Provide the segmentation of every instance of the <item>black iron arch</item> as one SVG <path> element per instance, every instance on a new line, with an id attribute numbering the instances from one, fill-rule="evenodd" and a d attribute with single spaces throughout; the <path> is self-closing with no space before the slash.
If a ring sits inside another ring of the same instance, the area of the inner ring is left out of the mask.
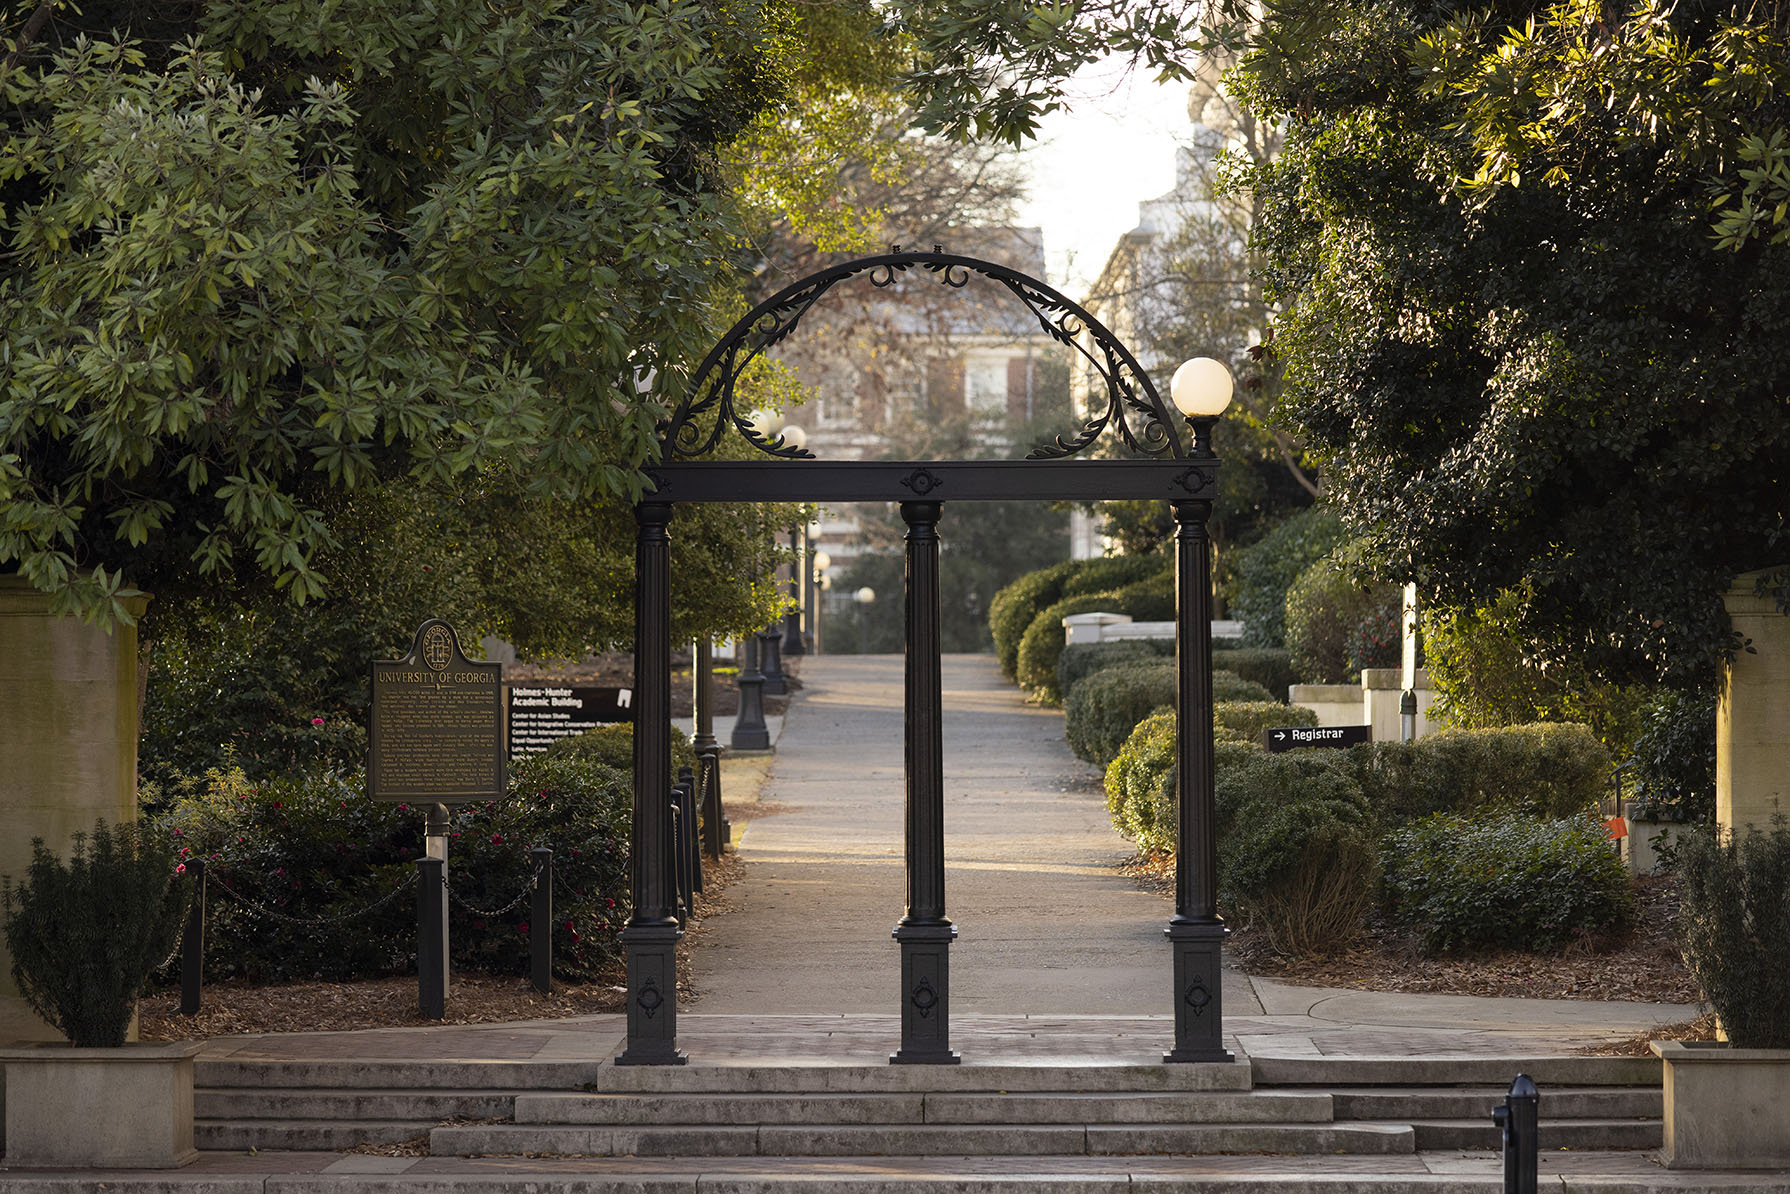
<path id="1" fill-rule="evenodd" d="M 1206 527 L 1219 465 L 1202 434 L 1185 450 L 1166 405 L 1130 351 L 1085 309 L 1035 279 L 994 263 L 943 253 L 897 250 L 812 274 L 761 303 L 727 333 L 703 360 L 684 399 L 661 428 L 661 461 L 645 470 L 653 490 L 636 505 L 634 806 L 631 831 L 633 912 L 622 934 L 628 973 L 627 1046 L 615 1062 L 625 1065 L 682 1064 L 677 1048 L 676 945 L 680 934 L 670 862 L 670 529 L 676 505 L 686 502 L 897 502 L 906 525 L 906 761 L 907 913 L 893 930 L 901 955 L 901 1047 L 892 1062 L 950 1065 L 959 1058 L 949 1047 L 949 947 L 958 930 L 945 914 L 940 678 L 939 524 L 945 503 L 993 500 L 1156 499 L 1171 502 L 1176 524 L 1177 814 L 1176 911 L 1166 930 L 1172 951 L 1175 1045 L 1165 1062 L 1230 1062 L 1222 1041 L 1221 945 L 1227 930 L 1217 912 L 1215 811 L 1213 801 L 1210 603 L 1211 557 Z M 839 284 L 862 277 L 882 289 L 916 268 L 955 290 L 977 275 L 999 284 L 1026 306 L 1052 338 L 1081 352 L 1106 382 L 1108 404 L 1075 432 L 1033 452 L 1027 460 L 819 461 L 807 450 L 761 435 L 735 406 L 735 383 L 753 360 L 792 334 L 812 307 Z M 759 451 L 759 460 L 702 460 L 731 426 Z M 1113 427 L 1133 456 L 1116 459 L 1074 459 Z"/>
<path id="2" fill-rule="evenodd" d="M 996 263 L 940 251 L 904 251 L 895 245 L 890 253 L 854 260 L 810 275 L 758 304 L 720 339 L 696 371 L 687 394 L 663 429 L 660 460 L 667 462 L 704 456 L 718 444 L 730 425 L 764 455 L 786 459 L 815 459 L 812 452 L 761 436 L 735 402 L 736 381 L 755 359 L 793 334 L 809 311 L 836 286 L 861 278 L 883 290 L 917 269 L 928 273 L 941 285 L 962 290 L 975 275 L 1000 285 L 1031 312 L 1046 335 L 1076 351 L 1090 363 L 1106 384 L 1107 404 L 1074 433 L 1032 451 L 1028 460 L 1072 458 L 1093 445 L 1110 426 L 1130 451 L 1143 456 L 1181 458 L 1186 455 L 1169 411 L 1144 370 L 1123 343 L 1086 309 L 1039 280 Z"/>

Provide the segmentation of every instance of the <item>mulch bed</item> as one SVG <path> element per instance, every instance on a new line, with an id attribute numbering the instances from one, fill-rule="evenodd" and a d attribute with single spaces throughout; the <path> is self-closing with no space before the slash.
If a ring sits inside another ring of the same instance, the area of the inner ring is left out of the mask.
<path id="1" fill-rule="evenodd" d="M 1677 879 L 1667 876 L 1652 876 L 1637 881 L 1638 913 L 1633 931 L 1623 938 L 1581 940 L 1556 953 L 1541 954 L 1504 950 L 1442 955 L 1424 954 L 1413 935 L 1379 919 L 1370 923 L 1361 938 L 1328 953 L 1298 957 L 1279 955 L 1263 932 L 1235 923 L 1225 954 L 1246 973 L 1299 985 L 1375 991 L 1437 993 L 1479 996 L 1687 1003 L 1700 1001 L 1702 992 L 1682 962 L 1671 934 L 1678 907 Z M 1713 1040 L 1712 1014 L 1596 1050 L 1601 1053 L 1645 1056 L 1647 1039 Z M 1140 884 L 1165 896 L 1173 894 L 1172 858 L 1137 857 L 1123 868 Z"/>

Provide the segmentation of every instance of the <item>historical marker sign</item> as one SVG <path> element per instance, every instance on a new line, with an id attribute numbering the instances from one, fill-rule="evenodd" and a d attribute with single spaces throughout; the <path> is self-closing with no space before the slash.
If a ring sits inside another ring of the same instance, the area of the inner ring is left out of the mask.
<path id="1" fill-rule="evenodd" d="M 501 664 L 468 661 L 450 624 L 433 619 L 420 626 L 409 654 L 400 660 L 374 661 L 368 788 L 374 799 L 422 804 L 463 803 L 501 798 L 506 784 Z"/>
<path id="2" fill-rule="evenodd" d="M 1283 727 L 1264 730 L 1265 745 L 1272 754 L 1299 748 L 1314 747 L 1340 749 L 1371 741 L 1371 726 L 1363 725 L 1322 727 Z"/>
<path id="3" fill-rule="evenodd" d="M 509 757 L 515 758 L 540 752 L 560 739 L 577 735 L 602 724 L 631 721 L 633 717 L 632 690 L 624 687 L 577 686 L 570 687 L 516 685 L 509 689 Z"/>

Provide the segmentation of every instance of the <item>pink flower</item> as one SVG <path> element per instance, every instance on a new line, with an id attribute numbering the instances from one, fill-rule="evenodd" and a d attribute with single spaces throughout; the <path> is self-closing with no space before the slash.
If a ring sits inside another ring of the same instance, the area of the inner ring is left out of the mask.
<path id="1" fill-rule="evenodd" d="M 175 874 L 183 874 L 186 870 L 186 864 L 183 862 L 177 865 L 175 869 Z"/>
<path id="2" fill-rule="evenodd" d="M 311 721 L 312 726 L 319 726 L 324 724 L 324 719 L 321 717 L 314 717 Z"/>

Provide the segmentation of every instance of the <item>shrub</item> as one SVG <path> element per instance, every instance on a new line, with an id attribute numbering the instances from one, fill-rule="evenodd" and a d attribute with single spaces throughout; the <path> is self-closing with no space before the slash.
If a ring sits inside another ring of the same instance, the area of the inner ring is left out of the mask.
<path id="1" fill-rule="evenodd" d="M 1318 724 L 1315 712 L 1307 708 L 1287 705 L 1270 700 L 1220 701 L 1214 704 L 1215 736 L 1240 740 L 1259 746 L 1263 743 L 1263 731 L 1278 726 L 1312 726 Z"/>
<path id="2" fill-rule="evenodd" d="M 1213 668 L 1229 671 L 1266 689 L 1274 700 L 1286 702 L 1290 685 L 1301 681 L 1293 665 L 1290 652 L 1283 648 L 1219 648 L 1215 641 L 1213 655 Z"/>
<path id="3" fill-rule="evenodd" d="M 1716 752 L 1716 700 L 1713 694 L 1688 695 L 1668 692 L 1659 695 L 1646 709 L 1630 758 L 1632 815 L 1642 819 L 1696 823 L 1714 820 Z"/>
<path id="4" fill-rule="evenodd" d="M 1445 730 L 1407 743 L 1379 742 L 1353 747 L 1349 754 L 1356 778 L 1382 820 L 1412 820 L 1436 813 L 1519 812 L 1548 819 L 1576 815 L 1592 807 L 1602 795 L 1609 771 L 1609 754 L 1586 727 L 1561 722 L 1478 730 Z"/>
<path id="5" fill-rule="evenodd" d="M 1105 787 L 1110 818 L 1116 831 L 1135 840 L 1143 853 L 1170 853 L 1175 847 L 1174 803 L 1175 749 L 1175 725 L 1172 711 L 1156 712 L 1138 724 L 1105 771 Z"/>
<path id="6" fill-rule="evenodd" d="M 1081 679 L 1113 665 L 1172 658 L 1174 646 L 1173 640 L 1138 639 L 1096 643 L 1082 643 L 1066 646 L 1059 658 L 1057 690 L 1067 697 Z"/>
<path id="7" fill-rule="evenodd" d="M 580 734 L 557 740 L 541 753 L 543 758 L 568 759 L 603 765 L 631 775 L 633 766 L 633 734 L 631 724 L 616 724 L 596 727 Z M 671 731 L 671 749 L 673 770 L 683 767 L 696 768 L 696 756 L 689 739 L 680 729 L 673 727 Z"/>
<path id="8" fill-rule="evenodd" d="M 1275 949 L 1286 954 L 1302 954 L 1346 944 L 1358 934 L 1378 889 L 1377 861 L 1371 812 L 1346 767 L 1327 752 L 1305 751 L 1271 754 L 1234 755 L 1215 777 L 1221 891 L 1228 902 L 1263 928 Z"/>
<path id="9" fill-rule="evenodd" d="M 1542 819 L 1501 811 L 1477 817 L 1437 814 L 1394 831 L 1384 839 L 1382 856 L 1387 904 L 1394 917 L 1418 931 L 1426 949 L 1445 950 L 1503 947 L 1527 950 L 1553 950 L 1581 934 L 1626 931 L 1635 908 L 1626 869 L 1603 824 L 1591 817 Z"/>
<path id="10" fill-rule="evenodd" d="M 1400 657 L 1398 590 L 1386 585 L 1361 586 L 1353 580 L 1345 563 L 1333 555 L 1313 564 L 1300 574 L 1286 592 L 1285 637 L 1294 665 L 1304 682 L 1341 683 L 1358 679 L 1362 668 L 1396 666 Z"/>
<path id="11" fill-rule="evenodd" d="M 989 604 L 989 624 L 1002 672 L 1010 681 L 1018 678 L 1018 656 L 1022 637 L 1042 610 L 1065 597 L 1114 589 L 1165 571 L 1168 565 L 1162 556 L 1130 555 L 1083 560 L 1072 560 L 1023 575 L 1000 590 Z"/>
<path id="12" fill-rule="evenodd" d="M 1784 981 L 1785 958 L 1790 956 L 1790 827 L 1780 814 L 1768 832 L 1752 828 L 1723 842 L 1715 829 L 1686 835 L 1679 847 L 1678 864 L 1682 882 L 1677 934 L 1686 964 L 1716 1012 L 1733 1045 L 1744 1048 L 1790 1048 L 1790 984 Z"/>
<path id="13" fill-rule="evenodd" d="M 1066 704 L 1066 737 L 1077 756 L 1105 767 L 1116 755 L 1137 724 L 1159 706 L 1174 707 L 1178 676 L 1173 661 L 1153 659 L 1107 667 L 1077 684 Z M 1212 678 L 1215 701 L 1267 701 L 1267 691 L 1228 672 L 1214 672 Z"/>
<path id="14" fill-rule="evenodd" d="M 1155 854 L 1172 852 L 1175 846 L 1175 787 L 1176 779 L 1174 719 L 1172 711 L 1161 711 L 1140 722 L 1107 769 L 1105 783 L 1109 812 L 1115 829 L 1136 841 L 1141 852 Z M 1222 740 L 1215 743 L 1215 768 L 1220 773 L 1262 753 L 1259 749 L 1240 742 Z"/>
<path id="15" fill-rule="evenodd" d="M 1127 614 L 1136 620 L 1155 621 L 1172 619 L 1174 615 L 1173 578 L 1165 573 L 1120 589 L 1067 597 L 1041 611 L 1027 629 L 1020 643 L 1017 673 L 1020 685 L 1049 703 L 1059 703 L 1063 695 L 1057 687 L 1057 663 L 1065 643 L 1064 617 L 1077 613 L 1104 611 Z"/>
<path id="16" fill-rule="evenodd" d="M 1229 603 L 1231 614 L 1244 622 L 1243 645 L 1259 647 L 1282 647 L 1286 644 L 1284 615 L 1287 590 L 1305 569 L 1328 554 L 1342 539 L 1340 518 L 1327 508 L 1311 507 L 1286 519 L 1257 542 L 1235 553 L 1235 587 Z"/>
<path id="17" fill-rule="evenodd" d="M 186 909 L 187 885 L 173 883 L 177 870 L 185 870 L 166 843 L 130 824 L 109 827 L 102 819 L 90 833 L 76 833 L 66 865 L 36 837 L 25 879 L 15 882 L 8 876 L 2 894 L 5 936 L 12 958 L 12 978 L 30 1006 L 78 1047 L 122 1047 L 143 985 L 176 945 Z"/>
<path id="18" fill-rule="evenodd" d="M 213 771 L 202 785 L 181 797 L 161 823 L 181 852 L 207 857 L 213 893 L 208 908 L 207 975 L 266 981 L 297 978 L 337 979 L 408 971 L 415 964 L 415 860 L 423 853 L 423 808 L 371 801 L 359 773 L 332 773 L 250 782 L 240 770 Z M 617 935 L 629 911 L 628 867 L 632 790 L 630 773 L 577 755 L 577 747 L 558 755 L 543 754 L 511 764 L 507 799 L 454 810 L 451 821 L 449 866 L 452 961 L 458 967 L 503 973 L 526 971 L 528 902 L 509 907 L 531 876 L 530 847 L 547 846 L 555 851 L 554 973 L 571 980 L 596 979 L 619 958 Z M 599 750 L 612 750 L 629 728 L 599 730 Z"/>

